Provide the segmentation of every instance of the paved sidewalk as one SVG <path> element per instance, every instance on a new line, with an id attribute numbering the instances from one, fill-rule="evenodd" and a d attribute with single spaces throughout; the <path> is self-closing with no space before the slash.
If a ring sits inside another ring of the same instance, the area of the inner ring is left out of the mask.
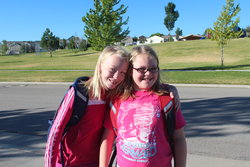
<path id="1" fill-rule="evenodd" d="M 250 161 L 235 160 L 227 159 L 212 157 L 202 156 L 190 154 L 188 154 L 187 163 L 187 167 L 250 167 Z"/>
<path id="2" fill-rule="evenodd" d="M 184 104 L 183 108 L 186 112 L 186 118 L 189 122 L 187 129 L 188 152 L 187 163 L 187 167 L 250 167 L 249 141 L 250 137 L 249 124 L 250 112 L 250 89 L 250 85 L 246 85 L 239 89 L 235 89 L 236 85 L 188 85 L 176 84 L 179 88 Z M 46 137 L 47 119 L 58 105 L 67 87 L 71 83 L 60 83 L 65 85 L 58 86 L 58 82 L 51 86 L 51 83 L 28 83 L 11 83 L 14 85 L 7 84 L 1 86 L 0 103 L 0 167 L 11 167 L 15 166 L 22 167 L 43 167 L 43 160 Z M 215 88 L 211 88 L 205 89 L 200 87 L 230 87 L 235 88 L 222 90 Z M 51 96 L 44 96 L 50 92 Z M 39 95 L 35 99 L 33 95 Z M 204 112 L 199 111 L 203 107 Z M 193 90 L 198 90 L 198 94 Z M 187 85 L 191 88 L 186 89 Z M 217 92 L 218 96 L 214 96 Z"/>

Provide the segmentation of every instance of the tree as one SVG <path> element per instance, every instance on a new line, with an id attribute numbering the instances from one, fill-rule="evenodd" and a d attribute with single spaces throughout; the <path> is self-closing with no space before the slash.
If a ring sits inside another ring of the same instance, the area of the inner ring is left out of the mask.
<path id="1" fill-rule="evenodd" d="M 80 42 L 79 46 L 79 50 L 84 51 L 86 51 L 88 49 L 87 42 L 86 40 L 82 39 Z"/>
<path id="2" fill-rule="evenodd" d="M 137 43 L 138 39 L 136 36 L 132 38 L 133 42 L 133 43 Z"/>
<path id="3" fill-rule="evenodd" d="M 176 5 L 174 3 L 170 2 L 169 2 L 167 6 L 165 8 L 166 17 L 164 19 L 164 24 L 168 30 L 169 32 L 169 37 L 170 35 L 172 30 L 173 30 L 175 23 L 179 16 L 179 12 L 176 10 L 175 9 Z"/>
<path id="4" fill-rule="evenodd" d="M 5 40 L 4 39 L 0 45 L 1 55 L 6 55 L 6 53 L 8 50 L 7 41 Z"/>
<path id="5" fill-rule="evenodd" d="M 60 49 L 65 49 L 67 45 L 67 40 L 66 39 L 62 39 L 61 41 L 60 39 L 59 46 Z"/>
<path id="6" fill-rule="evenodd" d="M 202 36 L 206 36 L 206 38 L 211 39 L 211 35 L 212 29 L 210 28 L 206 28 Z"/>
<path id="7" fill-rule="evenodd" d="M 141 43 L 145 43 L 146 39 L 147 40 L 145 36 L 140 36 L 139 39 L 140 44 Z"/>
<path id="8" fill-rule="evenodd" d="M 160 37 L 164 35 L 165 34 L 157 33 L 153 33 L 155 34 L 151 34 L 150 37 L 155 36 L 159 36 Z"/>
<path id="9" fill-rule="evenodd" d="M 182 36 L 182 30 L 178 27 L 175 32 L 176 36 L 176 39 L 179 40 L 179 37 Z"/>
<path id="10" fill-rule="evenodd" d="M 77 49 L 76 38 L 73 36 L 69 38 L 68 50 L 69 49 Z"/>
<path id="11" fill-rule="evenodd" d="M 249 37 L 250 37 L 250 26 L 247 26 L 246 29 L 246 36 Z"/>
<path id="12" fill-rule="evenodd" d="M 220 46 L 221 50 L 221 66 L 224 66 L 224 46 L 228 44 L 230 39 L 234 38 L 238 38 L 241 34 L 243 32 L 239 31 L 235 31 L 235 28 L 238 27 L 239 19 L 239 18 L 234 19 L 240 10 L 239 4 L 238 3 L 235 7 L 234 2 L 234 0 L 226 0 L 226 5 L 221 9 L 223 9 L 219 17 L 218 17 L 216 22 L 214 22 L 214 29 L 211 30 L 211 39 L 217 41 L 217 44 Z"/>
<path id="13" fill-rule="evenodd" d="M 52 57 L 52 51 L 54 51 L 54 50 L 59 48 L 59 38 L 53 35 L 53 33 L 49 30 L 51 29 L 47 28 L 46 29 L 41 39 L 41 44 L 40 44 L 42 48 L 44 48 L 48 50 L 50 54 L 50 57 Z"/>
<path id="14" fill-rule="evenodd" d="M 121 6 L 117 7 L 114 6 L 118 5 L 120 2 L 120 0 L 94 0 L 94 9 L 90 9 L 86 14 L 86 16 L 82 17 L 82 21 L 86 24 L 85 25 L 84 29 L 85 35 L 88 41 L 95 50 L 102 50 L 105 46 L 109 45 L 113 45 L 115 42 L 119 42 L 125 38 L 129 33 L 128 27 L 126 30 L 122 30 L 122 26 L 127 24 L 129 18 L 127 18 L 124 22 L 122 16 L 122 15 L 126 13 L 128 7 L 126 7 L 122 4 Z M 115 10 L 114 7 L 116 8 Z"/>

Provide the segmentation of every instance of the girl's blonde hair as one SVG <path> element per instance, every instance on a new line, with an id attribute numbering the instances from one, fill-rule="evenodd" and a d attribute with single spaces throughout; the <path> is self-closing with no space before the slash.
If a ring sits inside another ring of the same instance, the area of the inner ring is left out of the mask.
<path id="1" fill-rule="evenodd" d="M 123 99 L 126 99 L 130 97 L 134 97 L 133 79 L 131 73 L 132 75 L 133 65 L 134 61 L 135 61 L 137 56 L 143 54 L 145 54 L 154 58 L 156 59 L 158 69 L 159 67 L 159 60 L 157 55 L 155 51 L 150 46 L 146 45 L 142 45 L 133 48 L 130 53 L 130 57 L 129 66 L 126 79 L 125 88 L 124 92 L 122 96 Z M 164 91 L 161 86 L 159 69 L 158 71 L 158 76 L 156 81 L 151 88 L 150 91 L 160 95 L 167 93 L 165 89 Z"/>
<path id="2" fill-rule="evenodd" d="M 104 85 L 102 80 L 101 77 L 101 65 L 107 57 L 109 57 L 113 55 L 117 55 L 123 58 L 128 62 L 129 60 L 129 55 L 127 51 L 121 47 L 117 46 L 106 46 L 100 55 L 98 59 L 93 77 L 88 81 L 84 84 L 89 87 L 89 95 L 91 98 L 102 99 L 103 99 L 105 95 L 105 99 L 106 98 L 120 95 L 122 93 L 121 84 L 116 88 L 113 89 L 115 90 L 108 90 L 108 91 L 104 89 Z"/>

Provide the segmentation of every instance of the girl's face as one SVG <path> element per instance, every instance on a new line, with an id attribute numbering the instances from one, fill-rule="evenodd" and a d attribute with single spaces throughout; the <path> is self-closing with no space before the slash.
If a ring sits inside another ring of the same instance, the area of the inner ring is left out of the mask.
<path id="1" fill-rule="evenodd" d="M 133 63 L 132 77 L 134 82 L 134 87 L 136 90 L 141 89 L 149 89 L 153 86 L 157 79 L 159 74 L 158 73 L 158 67 L 157 60 L 153 57 L 146 54 L 140 54 L 138 55 L 137 55 Z"/>
<path id="2" fill-rule="evenodd" d="M 117 87 L 124 79 L 127 71 L 128 66 L 128 62 L 123 58 L 118 55 L 110 55 L 112 56 L 108 56 L 102 63 L 100 69 L 102 82 L 103 82 L 105 90 L 106 89 L 113 89 Z"/>

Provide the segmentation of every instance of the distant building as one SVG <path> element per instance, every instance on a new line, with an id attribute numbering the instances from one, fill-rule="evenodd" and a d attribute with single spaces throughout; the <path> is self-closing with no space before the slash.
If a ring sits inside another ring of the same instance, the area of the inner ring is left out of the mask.
<path id="1" fill-rule="evenodd" d="M 164 42 L 164 38 L 160 37 L 155 35 L 156 36 L 154 36 L 147 38 L 145 44 L 149 44 L 158 43 L 163 43 Z"/>
<path id="2" fill-rule="evenodd" d="M 7 41 L 7 45 L 8 49 L 6 53 L 6 54 L 11 55 L 15 55 L 20 54 L 24 52 L 23 49 L 25 50 L 26 49 L 30 51 L 28 52 L 39 52 L 46 51 L 45 49 L 41 48 L 40 43 L 40 41 Z"/>
<path id="3" fill-rule="evenodd" d="M 177 40 L 177 36 L 175 35 L 165 35 L 161 37 L 165 38 L 164 39 L 164 42 L 169 42 L 169 40 L 171 37 L 174 42 L 181 40 L 179 39 L 183 37 L 181 36 L 179 36 Z M 170 39 L 170 41 L 171 41 L 171 40 Z"/>
<path id="4" fill-rule="evenodd" d="M 121 44 L 125 46 L 128 46 L 133 45 L 133 38 L 129 36 L 126 37 L 126 38 L 121 41 Z"/>
<path id="5" fill-rule="evenodd" d="M 22 47 L 21 43 L 17 42 L 8 42 L 7 40 L 7 45 L 8 49 L 6 53 L 8 55 L 16 55 L 21 53 L 21 49 Z"/>
<path id="6" fill-rule="evenodd" d="M 185 36 L 181 38 L 179 39 L 181 40 L 185 40 L 183 41 L 188 40 L 197 40 L 205 38 L 204 37 L 200 35 L 195 35 L 191 34 L 186 36 Z"/>

